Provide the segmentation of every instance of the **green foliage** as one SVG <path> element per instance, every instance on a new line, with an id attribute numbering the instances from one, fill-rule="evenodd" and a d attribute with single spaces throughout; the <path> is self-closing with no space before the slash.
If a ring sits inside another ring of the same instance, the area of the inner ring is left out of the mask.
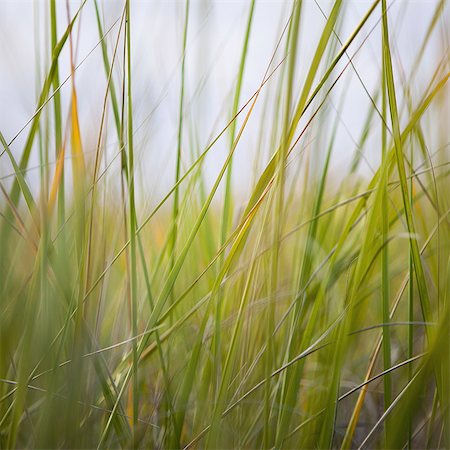
<path id="1" fill-rule="evenodd" d="M 449 53 L 443 49 L 439 65 L 428 68 L 426 85 L 418 90 L 413 73 L 404 75 L 397 53 L 388 1 L 374 0 L 345 41 L 340 39 L 347 12 L 346 2 L 336 0 L 326 13 L 309 61 L 303 57 L 305 2 L 293 1 L 291 8 L 261 82 L 246 99 L 243 88 L 259 2 L 250 1 L 234 85 L 225 108 L 229 119 L 204 147 L 198 148 L 197 128 L 186 116 L 187 62 L 193 4 L 179 4 L 183 14 L 175 155 L 175 181 L 161 201 L 148 210 L 138 183 L 141 146 L 134 138 L 133 71 L 140 69 L 133 59 L 133 1 L 125 0 L 114 38 L 107 40 L 101 2 L 93 1 L 106 85 L 95 158 L 82 153 L 72 46 L 86 1 L 81 2 L 58 41 L 57 16 L 60 2 L 49 1 L 50 62 L 23 147 L 18 154 L 0 131 L 1 157 L 9 160 L 14 172 L 10 190 L 0 181 L 0 448 L 450 448 L 450 237 L 448 101 Z M 333 102 L 336 87 L 350 71 L 355 73 L 370 101 L 348 171 L 337 173 L 331 161 L 339 146 L 338 133 L 348 92 L 344 87 L 336 109 Z M 258 107 L 265 101 L 259 127 L 258 143 L 272 149 L 268 156 L 257 148 L 250 190 L 245 198 L 234 183 L 236 153 Z M 372 92 L 365 86 L 354 60 L 369 36 L 377 36 L 381 63 L 378 85 Z M 438 1 L 414 63 L 422 64 L 433 32 L 448 33 L 445 1 Z M 27 177 L 31 153 L 40 150 L 43 166 L 51 153 L 42 146 L 53 148 L 57 161 L 50 190 L 51 169 L 42 171 L 39 185 L 32 185 Z M 73 102 L 66 116 L 60 93 L 62 55 L 70 45 Z M 227 153 L 214 180 L 203 164 L 223 136 L 228 136 Z M 120 160 L 120 177 L 110 174 L 102 146 L 111 127 Z M 65 129 L 72 129 L 73 181 L 65 170 Z M 372 175 L 364 175 L 359 166 L 368 153 L 377 157 Z M 50 125 L 53 139 L 43 142 L 42 137 Z"/>

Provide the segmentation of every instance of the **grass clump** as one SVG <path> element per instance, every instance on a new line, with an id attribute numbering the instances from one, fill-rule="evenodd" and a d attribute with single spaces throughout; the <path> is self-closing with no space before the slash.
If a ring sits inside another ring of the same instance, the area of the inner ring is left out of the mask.
<path id="1" fill-rule="evenodd" d="M 0 129 L 1 159 L 13 169 L 1 179 L 0 255 L 0 444 L 2 448 L 449 448 L 450 309 L 449 133 L 447 123 L 449 98 L 448 5 L 438 0 L 408 73 L 397 44 L 393 9 L 404 13 L 409 5 L 377 0 L 369 4 L 349 31 L 349 4 L 338 0 L 327 6 L 299 1 L 284 4 L 276 39 L 258 84 L 245 88 L 251 68 L 252 40 L 257 35 L 258 1 L 249 1 L 235 71 L 220 116 L 203 146 L 202 128 L 196 121 L 189 67 L 189 49 L 195 4 L 179 3 L 180 18 L 176 140 L 167 139 L 174 163 L 169 186 L 160 199 L 146 189 L 147 166 L 160 157 L 160 149 L 138 136 L 135 82 L 140 71 L 133 32 L 140 4 L 124 0 L 112 26 L 104 17 L 111 5 L 88 0 L 72 5 L 51 1 L 48 5 L 48 49 L 36 48 L 36 58 L 47 55 L 45 76 L 41 80 L 35 113 L 14 137 L 7 139 Z M 99 72 L 105 81 L 93 153 L 85 150 L 92 139 L 83 129 L 78 71 L 85 62 L 77 52 L 83 14 L 90 14 L 98 32 Z M 344 109 L 356 101 L 347 84 L 353 77 L 367 101 L 367 110 L 355 112 L 363 126 L 347 128 Z M 374 87 L 365 82 L 357 61 L 370 42 L 380 62 Z M 426 83 L 415 74 L 439 40 L 441 46 L 436 65 L 421 72 Z M 322 19 L 315 39 L 304 31 L 313 7 Z M 252 171 L 246 169 L 239 151 L 251 144 Z M 37 179 L 31 178 L 33 156 L 39 159 Z M 342 164 L 336 156 L 345 154 L 350 163 Z M 343 131 L 351 136 L 351 146 L 342 139 Z M 216 172 L 207 165 L 212 161 L 219 163 Z M 237 180 L 246 178 L 249 190 Z M 66 23 L 58 17 L 66 11 Z"/>

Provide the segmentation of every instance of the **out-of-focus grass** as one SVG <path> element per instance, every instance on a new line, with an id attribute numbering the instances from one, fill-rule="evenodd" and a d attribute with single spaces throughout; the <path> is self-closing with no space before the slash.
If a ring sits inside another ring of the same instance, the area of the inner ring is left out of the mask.
<path id="1" fill-rule="evenodd" d="M 20 133 L 29 133 L 18 160 L 1 133 L 2 159 L 8 159 L 15 171 L 12 185 L 1 183 L 0 290 L 0 447 L 161 448 L 352 448 L 449 448 L 450 231 L 448 102 L 449 52 L 443 49 L 439 65 L 427 68 L 428 82 L 421 93 L 415 88 L 414 73 L 403 73 L 400 56 L 393 51 L 389 6 L 385 0 L 375 0 L 346 40 L 339 39 L 346 12 L 345 2 L 336 1 L 328 12 L 311 60 L 303 61 L 298 52 L 305 12 L 303 2 L 294 2 L 287 22 L 282 26 L 265 74 L 251 98 L 243 98 L 241 88 L 257 2 L 251 1 L 234 91 L 228 103 L 229 120 L 206 148 L 197 149 L 195 124 L 184 121 L 185 59 L 190 3 L 183 4 L 184 21 L 174 185 L 149 213 L 136 196 L 136 148 L 134 144 L 132 71 L 140 68 L 132 63 L 132 2 L 125 1 L 112 48 L 108 44 L 99 4 L 94 4 L 107 84 L 95 156 L 84 154 L 79 118 L 74 56 L 75 28 L 85 1 L 72 14 L 67 5 L 51 0 L 49 11 L 50 61 L 33 118 Z M 351 59 L 365 44 L 366 33 L 379 35 L 382 62 L 377 89 L 369 93 L 370 107 L 348 172 L 337 174 L 331 166 L 331 156 L 338 148 L 339 112 L 346 100 L 344 88 L 335 119 L 327 113 L 332 91 L 347 71 L 358 71 Z M 258 142 L 272 149 L 268 158 L 256 150 L 255 172 L 248 175 L 231 163 L 256 106 L 264 102 Z M 438 29 L 448 41 L 448 6 L 439 0 L 414 64 L 421 65 L 432 35 Z M 66 46 L 70 48 L 71 91 L 70 114 L 63 111 L 60 94 L 59 57 Z M 229 140 L 228 154 L 212 184 L 202 165 L 220 138 Z M 121 156 L 119 176 L 110 176 L 103 149 L 107 129 L 117 136 L 117 154 Z M 31 152 L 40 154 L 40 186 L 31 186 L 26 176 Z M 252 190 L 244 201 L 233 185 L 233 173 L 253 180 Z M 380 155 L 372 176 L 358 175 L 365 152 Z M 67 8 L 69 27 L 57 31 L 57 8 Z M 375 148 L 368 137 L 375 132 L 380 135 Z M 57 163 L 52 170 L 48 164 L 53 155 Z M 117 73 L 119 54 L 125 62 Z M 71 165 L 72 178 L 64 176 Z"/>

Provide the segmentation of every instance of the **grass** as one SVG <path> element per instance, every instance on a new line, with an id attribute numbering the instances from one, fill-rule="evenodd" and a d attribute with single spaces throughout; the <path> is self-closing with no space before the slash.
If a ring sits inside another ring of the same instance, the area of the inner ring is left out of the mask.
<path id="1" fill-rule="evenodd" d="M 227 87 L 218 124 L 205 138 L 191 103 L 190 46 L 195 3 L 179 2 L 180 21 L 176 139 L 167 144 L 174 156 L 169 189 L 158 199 L 145 189 L 143 153 L 156 162 L 160 149 L 137 139 L 135 76 L 141 66 L 135 60 L 133 26 L 140 5 L 130 0 L 120 2 L 120 14 L 112 25 L 103 18 L 109 4 L 91 0 L 71 4 L 50 0 L 44 22 L 47 49 L 36 48 L 38 93 L 35 112 L 11 139 L 0 129 L 2 164 L 12 170 L 0 179 L 0 448 L 450 448 L 450 236 L 448 99 L 449 95 L 448 6 L 444 0 L 429 3 L 434 10 L 408 73 L 395 28 L 409 4 L 376 0 L 369 4 L 349 32 L 350 3 L 338 1 L 325 5 L 297 1 L 283 4 L 284 12 L 263 76 L 249 94 L 244 85 L 251 67 L 252 39 L 256 36 L 259 1 L 248 2 L 232 85 Z M 94 153 L 85 151 L 88 136 L 81 119 L 78 70 L 87 60 L 78 55 L 79 24 L 89 12 L 98 30 L 99 73 L 105 81 Z M 361 113 L 363 126 L 348 129 L 344 121 L 345 106 L 355 101 L 346 85 L 354 77 L 369 105 Z M 374 87 L 365 82 L 357 59 L 371 41 L 380 63 Z M 352 137 L 354 146 L 345 150 L 351 163 L 337 167 L 335 161 L 343 146 L 340 136 L 345 129 Z M 310 19 L 312 5 L 323 17 L 315 40 L 303 28 Z M 240 149 L 253 144 L 252 173 L 236 162 Z M 32 181 L 32 155 L 38 155 L 38 182 Z M 217 174 L 205 164 L 212 159 L 219 163 Z M 249 180 L 249 191 L 237 181 L 243 177 Z M 438 53 L 434 66 L 425 58 Z M 114 135 L 113 152 L 105 150 Z M 224 158 L 215 149 L 224 144 Z M 66 12 L 67 22 L 57 19 Z M 363 168 L 370 161 L 372 172 Z"/>

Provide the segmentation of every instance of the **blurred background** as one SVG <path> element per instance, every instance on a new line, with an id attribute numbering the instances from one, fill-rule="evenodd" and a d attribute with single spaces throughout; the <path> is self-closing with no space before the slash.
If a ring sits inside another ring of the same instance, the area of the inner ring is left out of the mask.
<path id="1" fill-rule="evenodd" d="M 176 154 L 180 91 L 181 64 L 183 56 L 183 31 L 186 3 L 182 1 L 135 0 L 131 5 L 132 73 L 135 149 L 137 156 L 138 195 L 161 197 L 174 182 L 174 165 Z M 182 161 L 185 170 L 197 154 L 205 148 L 230 121 L 232 101 L 244 39 L 250 1 L 191 0 L 185 59 L 186 64 Z M 0 128 L 9 143 L 36 111 L 37 100 L 50 64 L 49 1 L 0 0 Z M 347 51 L 353 61 L 331 92 L 324 108 L 331 124 L 338 113 L 340 122 L 332 155 L 332 172 L 338 173 L 351 162 L 375 89 L 380 82 L 381 46 L 380 11 L 376 12 Z M 412 98 L 422 95 L 430 79 L 430 73 L 448 51 L 450 22 L 449 3 L 444 1 L 445 12 L 439 17 L 440 23 L 433 32 L 420 66 L 413 65 L 437 4 L 435 0 L 389 1 L 394 73 L 409 80 Z M 83 7 L 73 33 L 75 74 L 83 149 L 88 160 L 93 158 L 97 142 L 107 78 L 104 68 L 94 5 L 88 0 Z M 240 102 L 242 106 L 257 89 L 270 62 L 290 14 L 292 1 L 256 1 Z M 264 108 L 264 99 L 274 95 L 281 71 L 277 70 L 265 88 L 237 149 L 233 185 L 243 196 L 247 194 L 255 169 L 254 162 L 256 148 L 268 157 L 274 152 L 269 137 L 261 133 L 270 128 L 274 107 Z M 306 0 L 302 14 L 299 59 L 296 75 L 299 81 L 304 79 L 319 37 L 333 2 L 326 0 Z M 110 57 L 116 45 L 123 6 L 122 0 L 99 1 L 101 18 Z M 342 22 L 333 39 L 346 41 L 372 2 L 347 0 L 343 7 Z M 372 127 L 358 172 L 370 174 L 380 158 L 380 129 Z M 205 163 L 206 180 L 214 180 L 228 150 L 228 138 L 218 140 Z M 109 171 L 112 177 L 120 171 L 117 155 L 117 139 L 113 127 L 107 127 L 103 144 L 107 160 L 113 161 Z M 81 1 L 56 1 L 58 37 L 63 33 Z M 65 46 L 60 57 L 60 81 L 64 82 L 70 74 L 70 46 Z M 68 118 L 72 86 L 69 79 L 60 89 L 64 122 Z M 38 182 L 38 152 L 33 150 L 27 176 L 32 186 Z M 120 91 L 123 68 L 123 52 L 118 50 L 113 77 Z M 16 138 L 11 146 L 16 155 L 21 154 L 27 133 L 26 128 Z M 2 157 L 0 175 L 6 184 L 13 170 L 7 158 Z M 281 61 L 284 55 L 284 40 L 275 54 L 271 68 Z M 49 155 L 55 155 L 54 142 L 48 138 Z M 305 146 L 315 138 L 314 131 L 300 144 Z M 336 69 L 337 74 L 349 60 L 345 58 Z M 51 130 L 53 115 L 49 113 L 48 121 Z M 106 118 L 111 124 L 113 119 L 110 112 Z M 425 119 L 434 120 L 431 112 Z M 45 109 L 52 111 L 51 102 Z"/>

